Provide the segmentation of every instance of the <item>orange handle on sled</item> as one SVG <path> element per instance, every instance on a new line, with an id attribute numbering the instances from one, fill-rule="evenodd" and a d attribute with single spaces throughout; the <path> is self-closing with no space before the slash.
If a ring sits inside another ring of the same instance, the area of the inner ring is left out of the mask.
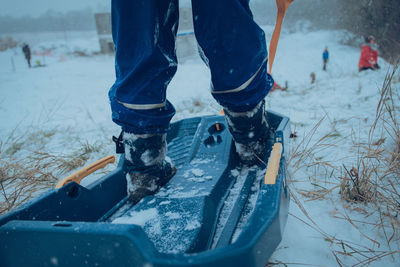
<path id="1" fill-rule="evenodd" d="M 69 183 L 73 181 L 79 184 L 80 184 L 81 180 L 89 175 L 94 172 L 100 169 L 105 167 L 107 164 L 116 162 L 115 161 L 115 157 L 112 155 L 110 155 L 99 160 L 80 170 L 72 174 L 58 182 L 55 188 L 58 189 Z"/>
<path id="2" fill-rule="evenodd" d="M 279 40 L 282 25 L 285 14 L 289 6 L 294 0 L 276 0 L 276 5 L 278 10 L 276 23 L 270 43 L 269 52 L 269 68 L 268 73 L 271 73 L 274 60 Z"/>
<path id="3" fill-rule="evenodd" d="M 266 184 L 272 185 L 276 183 L 276 179 L 278 174 L 281 157 L 282 151 L 282 143 L 278 143 L 280 142 L 274 144 L 269 158 L 268 163 L 267 170 L 265 175 L 264 182 Z"/>

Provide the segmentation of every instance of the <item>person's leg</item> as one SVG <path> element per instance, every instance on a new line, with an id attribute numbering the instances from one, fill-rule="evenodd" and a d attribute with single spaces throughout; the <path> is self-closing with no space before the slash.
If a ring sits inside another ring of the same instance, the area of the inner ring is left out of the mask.
<path id="1" fill-rule="evenodd" d="M 144 1 L 112 0 L 112 31 L 115 48 L 115 60 L 116 80 L 109 93 L 113 121 L 120 125 L 123 131 L 123 140 L 126 162 L 129 200 L 134 204 L 146 195 L 153 194 L 173 176 L 176 170 L 172 163 L 166 157 L 166 133 L 175 110 L 171 103 L 166 99 L 166 89 L 177 68 L 177 60 L 175 52 L 175 41 L 178 24 L 178 0 L 148 0 Z"/>
<path id="2" fill-rule="evenodd" d="M 264 31 L 254 22 L 249 6 L 249 0 L 221 0 L 217 1 L 207 0 L 192 0 L 195 34 L 201 50 L 201 55 L 210 68 L 212 81 L 211 88 L 214 98 L 223 106 L 226 116 L 228 126 L 235 142 L 237 152 L 244 163 L 251 164 L 259 162 L 258 158 L 264 158 L 264 145 L 269 133 L 268 126 L 265 116 L 263 100 L 273 86 L 273 79 L 267 72 L 267 50 Z"/>
<path id="3" fill-rule="evenodd" d="M 113 121 L 122 126 L 123 131 L 145 134 L 158 132 L 162 133 L 166 132 L 170 121 L 175 112 L 174 108 L 166 98 L 166 89 L 177 68 L 177 60 L 175 52 L 175 41 L 178 24 L 178 0 L 150 0 L 142 1 L 120 0 L 112 0 L 112 33 L 115 46 L 115 64 L 116 80 L 109 92 Z"/>
<path id="4" fill-rule="evenodd" d="M 373 68 L 371 67 L 360 67 L 359 70 L 359 72 L 367 70 L 373 70 Z"/>

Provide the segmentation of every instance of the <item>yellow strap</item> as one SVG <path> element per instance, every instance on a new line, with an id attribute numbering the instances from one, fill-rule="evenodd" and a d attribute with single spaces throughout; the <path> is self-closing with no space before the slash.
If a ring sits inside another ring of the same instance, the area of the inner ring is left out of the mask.
<path id="1" fill-rule="evenodd" d="M 273 146 L 268 162 L 267 170 L 265 176 L 264 183 L 272 185 L 276 183 L 276 179 L 278 174 L 280 162 L 282 151 L 282 144 L 280 143 L 275 143 Z"/>
<path id="2" fill-rule="evenodd" d="M 58 189 L 69 183 L 73 181 L 79 184 L 80 184 L 81 180 L 89 175 L 94 172 L 100 169 L 105 167 L 107 164 L 116 162 L 115 161 L 115 157 L 112 155 L 105 157 L 74 173 L 65 178 L 58 182 L 55 188 Z"/>

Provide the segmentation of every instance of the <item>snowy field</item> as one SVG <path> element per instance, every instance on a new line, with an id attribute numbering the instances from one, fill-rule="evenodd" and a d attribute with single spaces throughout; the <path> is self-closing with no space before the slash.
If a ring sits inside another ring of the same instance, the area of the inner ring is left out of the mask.
<path id="1" fill-rule="evenodd" d="M 335 31 L 299 31 L 295 33 L 282 33 L 272 73 L 276 81 L 283 86 L 287 80 L 288 91 L 275 91 L 266 98 L 267 108 L 290 117 L 293 131 L 298 135 L 291 143 L 293 150 L 304 141 L 300 148 L 306 150 L 307 136 L 311 131 L 310 143 L 314 143 L 325 136 L 323 143 L 315 152 L 313 160 L 305 158 L 308 167 L 291 165 L 289 169 L 293 175 L 291 184 L 292 198 L 289 217 L 282 242 L 270 260 L 270 264 L 286 266 L 335 266 L 342 265 L 400 266 L 400 238 L 398 228 L 387 225 L 369 204 L 352 204 L 341 199 L 338 186 L 344 174 L 343 166 L 350 168 L 357 164 L 358 155 L 353 144 L 367 142 L 371 126 L 374 122 L 383 82 L 391 66 L 379 58 L 381 69 L 375 72 L 369 71 L 358 73 L 359 49 L 339 44 L 344 33 Z M 12 38 L 30 43 L 33 51 L 32 66 L 39 62 L 46 67 L 28 68 L 20 48 L 0 53 L 0 137 L 2 150 L 8 149 L 7 145 L 40 132 L 48 133 L 46 141 L 38 140 L 22 144 L 22 149 L 14 155 L 22 157 L 30 151 L 41 149 L 53 155 L 66 155 L 82 144 L 88 144 L 95 148 L 87 159 L 87 163 L 114 153 L 114 146 L 110 136 L 119 134 L 119 128 L 112 122 L 107 93 L 114 80 L 114 58 L 107 55 L 92 55 L 100 49 L 94 32 L 80 33 L 63 33 L 19 34 Z M 177 73 L 170 85 L 166 96 L 175 106 L 177 111 L 174 121 L 195 116 L 218 114 L 221 108 L 209 93 L 210 73 L 199 57 L 195 55 L 181 60 Z M 322 53 L 325 47 L 329 48 L 330 58 L 326 72 L 322 71 Z M 305 194 L 321 188 L 328 188 L 322 197 L 311 197 Z M 393 90 L 399 92 L 400 84 L 398 78 L 393 83 Z M 380 127 L 373 139 L 377 141 L 382 137 Z M 314 71 L 317 81 L 312 85 L 310 75 Z M 272 28 L 264 27 L 268 37 L 272 32 Z M 391 139 L 387 138 L 387 146 L 393 145 Z M 62 173 L 57 178 L 62 179 L 68 173 Z M 96 177 L 83 182 L 88 185 Z M 354 251 L 344 244 L 352 244 Z M 313 128 L 320 122 L 319 127 L 313 132 Z M 393 217 L 398 227 L 398 217 Z M 312 164 L 317 161 L 325 164 Z"/>

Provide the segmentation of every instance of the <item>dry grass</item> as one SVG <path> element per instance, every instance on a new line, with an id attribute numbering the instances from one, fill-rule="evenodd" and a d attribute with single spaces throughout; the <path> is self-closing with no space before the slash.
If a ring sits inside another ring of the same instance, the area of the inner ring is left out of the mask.
<path id="1" fill-rule="evenodd" d="M 342 198 L 347 201 L 364 202 L 369 202 L 374 201 L 377 189 L 375 184 L 371 182 L 372 178 L 374 174 L 374 170 L 369 168 L 370 167 L 365 166 L 365 161 L 361 161 L 362 165 L 361 170 L 363 172 L 359 173 L 355 167 L 352 167 L 350 171 L 343 165 L 345 170 L 345 174 L 340 185 L 340 193 Z"/>
<path id="2" fill-rule="evenodd" d="M 57 181 L 65 174 L 74 170 L 84 165 L 87 161 L 92 153 L 99 152 L 101 145 L 83 143 L 79 145 L 65 154 L 55 153 L 49 152 L 48 146 L 57 132 L 56 130 L 44 131 L 40 130 L 35 132 L 29 133 L 16 137 L 12 133 L 8 139 L 0 143 L 0 215 L 22 204 L 36 196 L 42 192 L 54 186 Z"/>
<path id="3" fill-rule="evenodd" d="M 382 214 L 396 219 L 400 209 L 399 203 L 400 196 L 398 191 L 400 187 L 400 174 L 399 169 L 400 164 L 399 149 L 400 143 L 399 139 L 400 131 L 398 116 L 398 111 L 395 103 L 400 103 L 394 99 L 399 96 L 394 94 L 392 86 L 393 78 L 398 70 L 396 66 L 390 73 L 388 73 L 382 87 L 380 99 L 377 109 L 375 120 L 370 130 L 367 144 L 356 144 L 358 153 L 358 159 L 357 166 L 352 166 L 349 171 L 344 165 L 346 171 L 341 184 L 341 194 L 342 198 L 348 201 L 368 202 L 374 204 L 380 212 L 383 207 L 387 211 Z"/>
<path id="4" fill-rule="evenodd" d="M 288 162 L 291 176 L 301 171 L 313 178 L 308 180 L 314 188 L 310 189 L 302 189 L 296 188 L 296 184 L 301 181 L 292 180 L 290 185 L 292 199 L 306 217 L 307 221 L 293 214 L 291 216 L 319 232 L 324 239 L 332 244 L 332 254 L 339 266 L 348 266 L 348 262 L 342 259 L 349 258 L 356 262 L 353 266 L 362 266 L 370 264 L 384 257 L 388 257 L 400 254 L 400 250 L 391 248 L 398 247 L 400 236 L 400 142 L 399 113 L 400 93 L 399 86 L 391 87 L 397 82 L 393 80 L 398 70 L 397 66 L 387 74 L 382 86 L 379 104 L 376 110 L 376 118 L 371 127 L 367 141 L 353 141 L 352 154 L 343 159 L 337 159 L 337 162 L 325 162 L 318 156 L 319 152 L 329 149 L 340 149 L 337 144 L 349 137 L 338 136 L 330 138 L 335 129 L 318 140 L 315 136 L 324 119 L 320 120 L 309 133 L 304 136 L 291 151 L 291 157 Z M 372 247 L 365 244 L 356 244 L 347 240 L 338 239 L 335 235 L 325 232 L 309 214 L 299 196 L 303 197 L 307 201 L 319 200 L 334 201 L 335 197 L 331 194 L 339 191 L 344 211 L 332 215 L 332 219 L 340 219 L 351 225 L 365 238 L 371 242 Z M 346 210 L 356 212 L 365 216 L 365 220 L 354 220 Z M 359 225 L 372 225 L 376 232 L 364 233 Z M 270 264 L 284 266 L 290 263 L 275 262 Z M 353 165 L 349 164 L 349 159 L 356 159 Z M 379 249 L 382 245 L 384 241 L 386 249 Z M 334 181 L 339 178 L 339 182 Z"/>
<path id="5" fill-rule="evenodd" d="M 390 165 L 394 167 L 392 169 L 394 173 L 396 173 L 399 177 L 400 175 L 400 133 L 397 133 L 395 144 L 395 147 L 392 153 L 392 157 L 390 161 Z"/>

